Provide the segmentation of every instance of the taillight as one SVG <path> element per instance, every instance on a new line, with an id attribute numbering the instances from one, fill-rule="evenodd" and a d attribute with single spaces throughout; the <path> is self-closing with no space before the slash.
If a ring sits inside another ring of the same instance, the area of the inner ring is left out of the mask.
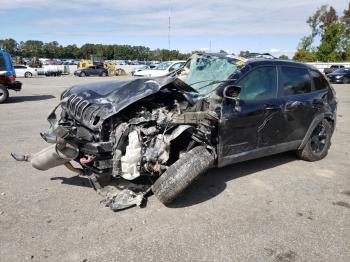
<path id="1" fill-rule="evenodd" d="M 10 82 L 15 81 L 15 76 L 13 75 L 11 75 L 7 77 L 9 82 L 10 81 L 12 81 Z"/>

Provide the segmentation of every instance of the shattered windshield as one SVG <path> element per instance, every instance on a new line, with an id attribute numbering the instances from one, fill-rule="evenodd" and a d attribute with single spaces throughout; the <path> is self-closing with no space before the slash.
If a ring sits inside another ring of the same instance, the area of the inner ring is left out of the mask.
<path id="1" fill-rule="evenodd" d="M 164 62 L 160 63 L 156 68 L 153 69 L 156 70 L 165 70 L 173 63 L 169 62 Z"/>
<path id="2" fill-rule="evenodd" d="M 194 89 L 201 95 L 206 95 L 210 93 L 216 89 L 220 85 L 220 81 L 224 81 L 228 79 L 228 77 L 237 71 L 244 63 L 243 61 L 225 56 L 218 56 L 206 54 L 194 54 L 186 64 L 180 74 L 179 78 Z"/>

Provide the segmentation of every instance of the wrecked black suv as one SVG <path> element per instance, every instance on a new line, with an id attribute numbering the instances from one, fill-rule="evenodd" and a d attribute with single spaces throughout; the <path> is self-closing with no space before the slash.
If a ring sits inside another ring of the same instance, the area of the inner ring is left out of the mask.
<path id="1" fill-rule="evenodd" d="M 40 134 L 46 141 L 53 144 L 39 153 L 32 155 L 13 154 L 14 159 L 30 161 L 35 168 L 45 170 L 63 164 L 76 173 L 88 176 L 94 188 L 106 196 L 106 204 L 115 210 L 141 204 L 143 199 L 152 191 L 162 203 L 167 204 L 174 200 L 191 182 L 208 169 L 214 167 L 222 167 L 233 163 L 292 150 L 302 159 L 309 161 L 320 160 L 326 156 L 331 143 L 331 137 L 335 127 L 337 104 L 334 91 L 321 73 L 313 67 L 300 63 L 270 59 L 248 59 L 220 54 L 194 54 L 181 69 L 164 77 L 154 78 L 144 78 L 126 81 L 113 81 L 73 86 L 63 93 L 59 104 L 47 118 L 51 126 L 49 132 Z M 79 164 L 79 168 L 72 166 L 71 159 Z"/>

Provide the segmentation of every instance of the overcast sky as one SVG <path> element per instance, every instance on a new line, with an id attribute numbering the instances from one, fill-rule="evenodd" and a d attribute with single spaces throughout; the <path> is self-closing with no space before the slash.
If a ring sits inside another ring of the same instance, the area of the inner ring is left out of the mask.
<path id="1" fill-rule="evenodd" d="M 23 41 L 31 39 L 47 42 L 55 40 L 64 45 L 73 44 L 81 45 L 87 43 L 143 45 L 152 48 L 168 48 L 168 17 L 171 16 L 171 48 L 185 52 L 202 49 L 208 49 L 211 41 L 211 51 L 218 51 L 222 49 L 236 53 L 242 50 L 247 50 L 259 52 L 271 52 L 277 55 L 283 53 L 290 55 L 294 52 L 300 39 L 310 31 L 305 21 L 321 5 L 330 3 L 340 15 L 349 3 L 345 0 L 295 0 L 291 1 L 265 0 L 246 0 L 242 1 L 228 0 L 128 0 L 113 1 L 101 0 L 58 0 L 54 1 L 44 0 L 0 0 L 0 39 L 12 37 L 18 41 Z"/>

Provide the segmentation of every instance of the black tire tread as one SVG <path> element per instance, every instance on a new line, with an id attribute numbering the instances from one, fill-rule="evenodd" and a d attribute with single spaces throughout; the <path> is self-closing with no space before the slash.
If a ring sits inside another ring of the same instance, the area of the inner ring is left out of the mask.
<path id="1" fill-rule="evenodd" d="M 2 85 L 0 85 L 0 89 L 3 93 L 3 96 L 0 97 L 0 104 L 3 103 L 8 99 L 9 95 L 8 89 L 4 86 Z"/>
<path id="2" fill-rule="evenodd" d="M 213 154 L 208 151 L 205 146 L 199 146 L 186 153 L 182 154 L 180 158 L 163 173 L 153 185 L 152 190 L 155 196 L 164 204 L 169 204 L 179 196 L 193 181 L 212 166 L 214 162 L 214 158 Z"/>

